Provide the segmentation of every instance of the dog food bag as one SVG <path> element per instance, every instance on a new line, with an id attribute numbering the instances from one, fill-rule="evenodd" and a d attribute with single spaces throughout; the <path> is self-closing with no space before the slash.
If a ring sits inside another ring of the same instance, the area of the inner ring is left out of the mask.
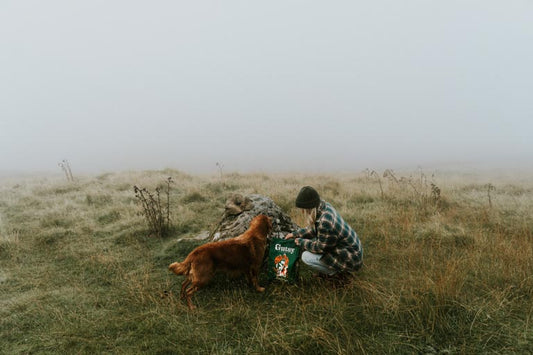
<path id="1" fill-rule="evenodd" d="M 289 240 L 274 238 L 270 242 L 268 262 L 268 271 L 267 276 L 270 281 L 276 279 L 291 282 L 291 283 L 297 281 L 298 275 L 298 263 L 300 252 L 300 248 L 295 244 L 294 239 L 287 239 Z"/>

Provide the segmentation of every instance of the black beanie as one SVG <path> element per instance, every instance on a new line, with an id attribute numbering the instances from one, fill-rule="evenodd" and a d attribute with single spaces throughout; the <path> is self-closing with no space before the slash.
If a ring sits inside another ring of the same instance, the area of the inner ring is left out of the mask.
<path id="1" fill-rule="evenodd" d="M 309 186 L 304 186 L 300 191 L 296 199 L 295 203 L 296 207 L 301 208 L 308 209 L 318 207 L 320 204 L 320 197 L 318 193 L 314 188 Z"/>

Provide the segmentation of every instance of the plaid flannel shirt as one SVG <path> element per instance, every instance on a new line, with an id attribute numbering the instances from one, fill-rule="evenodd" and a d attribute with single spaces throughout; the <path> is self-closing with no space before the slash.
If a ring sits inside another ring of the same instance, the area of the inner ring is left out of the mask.
<path id="1" fill-rule="evenodd" d="M 314 229 L 310 228 L 303 228 L 293 232 L 296 242 L 304 250 L 317 254 L 322 254 L 321 261 L 337 271 L 355 271 L 361 268 L 363 261 L 363 250 L 362 245 L 356 233 L 342 218 L 330 204 L 322 200 L 318 209 L 317 216 Z"/>

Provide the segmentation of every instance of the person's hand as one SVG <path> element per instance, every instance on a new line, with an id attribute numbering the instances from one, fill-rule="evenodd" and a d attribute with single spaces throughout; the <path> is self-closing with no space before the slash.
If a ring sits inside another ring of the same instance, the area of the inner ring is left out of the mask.
<path id="1" fill-rule="evenodd" d="M 293 233 L 290 233 L 286 235 L 285 238 L 286 239 L 290 239 L 294 238 L 294 237 Z"/>

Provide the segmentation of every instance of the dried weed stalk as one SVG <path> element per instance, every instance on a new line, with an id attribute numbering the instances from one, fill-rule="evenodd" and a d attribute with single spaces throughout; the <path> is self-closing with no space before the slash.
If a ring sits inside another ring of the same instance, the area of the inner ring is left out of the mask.
<path id="1" fill-rule="evenodd" d="M 67 179 L 67 181 L 72 182 L 74 181 L 74 179 L 70 165 L 68 161 L 68 160 L 65 159 L 61 161 L 63 162 L 58 163 L 58 166 L 61 167 L 61 168 L 65 174 Z"/>
<path id="2" fill-rule="evenodd" d="M 155 190 L 155 194 L 150 192 L 145 188 L 134 186 L 135 197 L 140 201 L 142 208 L 142 213 L 145 217 L 151 232 L 160 237 L 166 236 L 170 230 L 170 184 L 174 182 L 171 177 L 168 177 L 166 181 L 166 202 L 163 206 L 161 199 L 161 190 L 158 186 Z"/>
<path id="3" fill-rule="evenodd" d="M 227 187 L 226 186 L 224 178 L 223 170 L 224 166 L 223 163 L 217 162 L 216 161 L 216 165 L 219 171 L 220 179 L 221 183 L 223 188 Z"/>
<path id="4" fill-rule="evenodd" d="M 431 176 L 431 182 L 429 182 L 427 177 L 420 169 L 418 176 L 414 177 L 413 176 L 405 177 L 401 176 L 397 177 L 395 173 L 392 169 L 386 169 L 382 176 L 388 183 L 389 189 L 393 188 L 397 189 L 397 193 L 405 192 L 411 190 L 414 196 L 414 200 L 419 202 L 420 206 L 433 207 L 437 210 L 441 204 L 441 190 L 434 181 L 434 175 Z M 375 171 L 367 170 L 368 177 L 375 177 L 378 181 L 380 185 L 382 199 L 384 195 L 384 192 L 380 177 Z"/>
<path id="5" fill-rule="evenodd" d="M 496 189 L 495 186 L 490 183 L 486 185 L 487 189 L 487 193 L 489 205 L 489 208 L 493 209 L 492 208 L 492 202 L 491 195 L 491 191 L 494 191 Z"/>
<path id="6" fill-rule="evenodd" d="M 376 171 L 372 170 L 370 173 L 370 176 L 376 178 L 379 184 L 381 195 L 382 200 L 384 197 L 384 193 L 382 184 L 381 179 L 379 175 Z"/>

